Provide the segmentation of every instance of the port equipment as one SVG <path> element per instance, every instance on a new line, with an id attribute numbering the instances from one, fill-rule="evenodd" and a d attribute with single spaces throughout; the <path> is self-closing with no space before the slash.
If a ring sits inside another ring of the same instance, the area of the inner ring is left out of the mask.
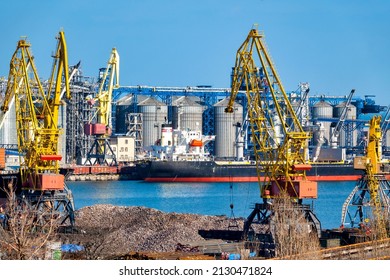
<path id="1" fill-rule="evenodd" d="M 353 96 L 355 92 L 355 89 L 352 89 L 348 96 L 338 121 L 333 129 L 332 133 L 330 137 L 330 143 L 332 148 L 337 148 L 339 139 L 340 132 L 344 125 L 348 112 L 350 106 L 352 101 Z"/>
<path id="2" fill-rule="evenodd" d="M 20 159 L 20 167 L 21 191 L 17 194 L 24 202 L 37 209 L 50 209 L 59 219 L 61 224 L 68 222 L 72 225 L 74 224 L 74 205 L 72 193 L 66 186 L 64 175 L 60 174 L 59 163 L 62 157 L 59 153 L 59 140 L 62 130 L 58 125 L 59 117 L 59 110 L 63 103 L 60 97 L 64 88 L 67 100 L 71 98 L 69 86 L 69 77 L 67 47 L 64 32 L 60 31 L 57 37 L 57 47 L 53 56 L 54 60 L 50 77 L 45 88 L 43 87 L 37 72 L 33 56 L 30 50 L 30 44 L 25 38 L 18 41 L 16 50 L 13 55 L 11 60 L 6 92 L 1 110 L 5 114 L 9 108 L 10 101 L 14 100 L 15 104 L 18 147 Z"/>
<path id="3" fill-rule="evenodd" d="M 382 148 L 386 147 L 387 149 L 387 141 L 386 136 L 389 128 L 390 118 L 390 105 L 388 105 L 385 113 L 384 114 L 383 120 L 381 125 L 382 135 Z M 383 151 L 383 153 L 384 155 L 386 151 Z"/>
<path id="4" fill-rule="evenodd" d="M 306 178 L 306 171 L 312 167 L 308 162 L 308 141 L 311 136 L 309 132 L 305 132 L 289 100 L 266 47 L 263 34 L 259 32 L 256 28 L 252 28 L 246 39 L 237 51 L 230 97 L 225 112 L 232 113 L 234 101 L 240 90 L 244 90 L 247 100 L 248 111 L 251 128 L 252 139 L 258 174 L 258 181 L 260 186 L 263 203 L 256 203 L 254 209 L 245 222 L 243 233 L 244 239 L 247 235 L 252 223 L 268 224 L 272 223 L 272 200 L 286 194 L 293 202 L 294 210 L 302 211 L 306 219 L 310 221 L 314 231 L 320 236 L 321 228 L 319 221 L 308 205 L 303 205 L 303 199 L 317 199 L 317 183 L 310 181 Z"/>
<path id="5" fill-rule="evenodd" d="M 381 140 L 382 136 L 381 121 L 381 116 L 374 116 L 369 123 L 369 129 L 365 156 L 361 157 L 355 157 L 354 162 L 355 169 L 361 169 L 365 171 L 361 178 L 358 181 L 355 187 L 345 201 L 342 208 L 342 215 L 341 225 L 345 228 L 359 228 L 363 230 L 369 235 L 373 232 L 377 239 L 383 239 L 388 237 L 387 231 L 389 227 L 390 201 L 390 184 L 386 179 L 383 172 L 384 162 L 382 161 Z"/>
<path id="6" fill-rule="evenodd" d="M 300 83 L 299 86 L 299 91 L 300 95 L 298 101 L 296 101 L 297 104 L 295 112 L 297 117 L 304 128 L 310 124 L 308 124 L 309 120 L 309 94 L 310 88 L 308 83 Z M 293 97 L 295 98 L 290 98 L 291 101 L 299 96 L 297 96 L 297 94 L 297 93 L 289 94 Z"/>
<path id="7" fill-rule="evenodd" d="M 97 103 L 95 114 L 93 116 L 84 126 L 84 131 L 86 135 L 91 135 L 94 137 L 94 141 L 87 155 L 86 164 L 115 165 L 117 164 L 115 154 L 109 142 L 112 131 L 111 115 L 112 113 L 112 100 L 113 90 L 119 87 L 119 55 L 115 47 L 113 48 L 105 70 L 100 80 L 100 83 L 97 95 L 88 99 L 87 101 L 92 107 Z"/>

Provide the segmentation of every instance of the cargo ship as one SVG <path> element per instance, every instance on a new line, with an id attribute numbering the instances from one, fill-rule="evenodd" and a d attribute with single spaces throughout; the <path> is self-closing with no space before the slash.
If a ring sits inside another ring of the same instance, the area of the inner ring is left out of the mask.
<path id="1" fill-rule="evenodd" d="M 259 179 L 257 173 L 255 162 L 221 161 L 178 161 L 148 160 L 150 161 L 139 162 L 136 167 L 137 173 L 142 180 L 149 182 L 257 182 Z M 314 181 L 356 181 L 362 176 L 363 170 L 354 169 L 353 163 L 329 163 L 327 164 L 313 164 L 311 170 L 307 171 L 307 179 Z"/>
<path id="2" fill-rule="evenodd" d="M 144 159 L 136 164 L 136 170 L 138 177 L 142 180 L 149 182 L 256 182 L 259 180 L 255 161 L 251 160 L 215 160 L 205 149 L 205 145 L 210 141 L 214 141 L 214 136 L 205 136 L 201 135 L 200 131 L 187 131 L 173 130 L 170 125 L 163 125 L 162 129 L 161 138 L 156 144 L 151 146 L 147 154 Z M 312 164 L 312 168 L 306 173 L 309 180 L 316 181 L 356 181 L 361 177 L 364 171 L 354 168 L 353 162 L 331 162 L 317 162 Z M 262 173 L 260 169 L 260 181 L 262 178 Z"/>

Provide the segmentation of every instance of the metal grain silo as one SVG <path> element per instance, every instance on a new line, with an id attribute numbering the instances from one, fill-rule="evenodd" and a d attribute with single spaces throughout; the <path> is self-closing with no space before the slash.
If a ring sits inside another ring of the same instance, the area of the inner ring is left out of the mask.
<path id="1" fill-rule="evenodd" d="M 3 125 L 0 131 L 0 139 L 2 144 L 12 144 L 17 145 L 18 143 L 17 137 L 16 122 L 16 115 L 14 102 L 13 102 L 10 107 L 6 117 L 5 117 Z"/>
<path id="2" fill-rule="evenodd" d="M 117 100 L 116 104 L 116 108 L 115 117 L 116 115 L 115 132 L 117 134 L 126 134 L 128 130 L 127 117 L 129 113 L 134 113 L 134 97 L 131 93 L 131 95 L 127 95 Z"/>
<path id="3" fill-rule="evenodd" d="M 338 139 L 339 146 L 344 147 L 352 147 L 357 145 L 357 140 L 358 134 L 356 129 L 354 129 L 354 126 L 352 122 L 344 122 L 343 126 L 339 132 L 339 141 Z M 355 120 L 357 116 L 357 110 L 355 106 L 351 104 L 350 104 L 347 109 L 347 114 L 346 112 L 345 120 Z M 334 118 L 340 118 L 344 109 L 346 106 L 346 102 L 342 102 L 340 103 L 334 107 Z"/>
<path id="4" fill-rule="evenodd" d="M 385 132 L 384 130 L 384 135 L 385 133 L 383 140 L 384 140 L 382 144 L 383 148 L 387 150 L 389 150 L 390 146 L 390 130 L 386 130 Z"/>
<path id="5" fill-rule="evenodd" d="M 200 130 L 202 134 L 202 127 L 203 123 L 202 118 L 204 107 L 189 97 L 183 96 L 173 102 L 172 109 L 172 120 L 173 128 L 175 129 L 188 130 L 186 129 L 193 130 Z"/>
<path id="6" fill-rule="evenodd" d="M 151 97 L 150 97 L 138 103 L 137 107 L 138 109 L 138 113 L 143 113 L 143 143 L 144 147 L 147 147 L 155 144 L 155 143 L 161 136 L 161 125 L 167 122 L 168 108 L 165 104 Z"/>
<path id="7" fill-rule="evenodd" d="M 236 157 L 235 153 L 236 149 L 235 145 L 236 135 L 236 123 L 243 123 L 243 108 L 240 104 L 236 103 L 233 104 L 233 113 L 225 113 L 225 109 L 229 101 L 229 98 L 226 98 L 215 104 L 214 105 L 214 118 L 215 126 L 214 128 L 216 137 L 215 138 L 215 149 L 214 149 L 216 157 Z"/>
<path id="8" fill-rule="evenodd" d="M 327 102 L 323 101 L 320 101 L 313 105 L 312 110 L 312 117 L 313 119 L 320 118 L 324 118 L 329 119 L 333 118 L 333 106 Z M 321 121 L 324 127 L 324 136 L 329 142 L 330 136 L 330 132 L 331 122 L 329 121 Z M 319 132 L 314 132 L 313 137 L 313 145 L 317 144 L 317 141 L 319 137 Z"/>

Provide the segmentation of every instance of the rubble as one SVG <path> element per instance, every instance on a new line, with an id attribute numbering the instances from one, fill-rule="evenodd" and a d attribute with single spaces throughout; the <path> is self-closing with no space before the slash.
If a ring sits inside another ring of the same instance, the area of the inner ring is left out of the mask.
<path id="1" fill-rule="evenodd" d="M 92 206 L 84 207 L 76 211 L 76 232 L 64 234 L 61 237 L 63 243 L 69 243 L 81 245 L 86 248 L 86 253 L 88 258 L 101 258 L 105 256 L 127 254 L 130 252 L 175 252 L 177 248 L 186 244 L 199 242 L 204 240 L 198 233 L 198 229 L 227 229 L 232 220 L 225 216 L 215 216 L 191 214 L 167 213 L 155 209 L 143 207 L 127 207 L 102 204 Z M 237 221 L 242 229 L 243 220 L 237 219 Z"/>

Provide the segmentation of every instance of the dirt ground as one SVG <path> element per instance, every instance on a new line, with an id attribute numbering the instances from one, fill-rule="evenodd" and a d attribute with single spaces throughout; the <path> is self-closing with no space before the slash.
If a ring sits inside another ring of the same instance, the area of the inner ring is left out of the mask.
<path id="1" fill-rule="evenodd" d="M 204 240 L 198 233 L 198 229 L 228 229 L 229 225 L 232 225 L 232 220 L 225 216 L 213 216 L 189 214 L 167 213 L 154 209 L 142 207 L 125 207 L 109 205 L 95 205 L 79 209 L 76 213 L 76 230 L 72 233 L 61 234 L 61 242 L 64 244 L 74 244 L 81 245 L 85 248 L 84 257 L 90 259 L 94 259 L 103 258 L 109 256 L 118 256 L 126 254 L 130 252 L 174 252 L 180 244 L 187 244 L 197 242 Z M 242 230 L 243 220 L 235 220 Z"/>

